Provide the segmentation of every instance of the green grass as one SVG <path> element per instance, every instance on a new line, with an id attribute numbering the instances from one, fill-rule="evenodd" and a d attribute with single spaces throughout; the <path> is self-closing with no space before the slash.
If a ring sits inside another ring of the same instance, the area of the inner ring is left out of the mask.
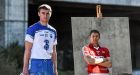
<path id="1" fill-rule="evenodd" d="M 74 75 L 74 71 L 68 71 L 58 70 L 58 74 L 61 75 Z"/>

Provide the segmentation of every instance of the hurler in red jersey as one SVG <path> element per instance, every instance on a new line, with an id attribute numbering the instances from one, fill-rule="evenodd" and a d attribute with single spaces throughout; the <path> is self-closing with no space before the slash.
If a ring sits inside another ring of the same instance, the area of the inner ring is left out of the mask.
<path id="1" fill-rule="evenodd" d="M 110 68 L 112 64 L 111 65 L 109 50 L 107 48 L 103 47 L 100 46 L 98 42 L 100 38 L 100 34 L 99 31 L 95 30 L 91 30 L 89 37 L 89 42 L 90 40 L 89 44 L 86 45 L 82 48 L 83 56 L 84 59 L 87 64 L 87 69 L 88 75 L 109 75 L 109 71 L 108 68 Z"/>

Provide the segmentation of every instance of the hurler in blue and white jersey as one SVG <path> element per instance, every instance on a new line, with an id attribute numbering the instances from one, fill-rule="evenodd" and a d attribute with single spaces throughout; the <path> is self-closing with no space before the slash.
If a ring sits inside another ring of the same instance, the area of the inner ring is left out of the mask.
<path id="1" fill-rule="evenodd" d="M 54 28 L 50 25 L 48 23 L 52 13 L 52 10 L 50 6 L 46 4 L 41 4 L 43 5 L 39 6 L 38 11 L 38 15 L 40 19 L 38 22 L 32 25 L 27 29 L 25 37 L 25 47 L 24 58 L 23 71 L 23 75 L 58 75 L 57 68 L 57 54 L 56 50 L 57 40 L 57 33 L 55 29 L 56 28 Z"/>

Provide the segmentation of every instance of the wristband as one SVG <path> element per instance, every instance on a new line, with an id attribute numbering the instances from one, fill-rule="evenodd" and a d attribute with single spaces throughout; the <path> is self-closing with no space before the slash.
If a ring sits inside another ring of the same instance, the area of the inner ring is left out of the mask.
<path id="1" fill-rule="evenodd" d="M 94 58 L 95 60 L 95 64 L 97 64 L 103 62 L 104 62 L 104 58 Z"/>

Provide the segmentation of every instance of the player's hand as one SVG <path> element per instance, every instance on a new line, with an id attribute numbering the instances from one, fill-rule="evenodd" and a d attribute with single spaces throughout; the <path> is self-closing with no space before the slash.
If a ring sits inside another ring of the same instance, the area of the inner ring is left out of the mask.
<path id="1" fill-rule="evenodd" d="M 28 68 L 23 68 L 23 75 L 29 75 L 29 73 Z"/>
<path id="2" fill-rule="evenodd" d="M 95 60 L 94 58 L 91 58 L 91 56 L 87 55 L 86 58 L 90 64 L 94 64 Z"/>
<path id="3" fill-rule="evenodd" d="M 103 58 L 103 62 L 106 62 L 108 60 L 105 58 Z"/>
<path id="4" fill-rule="evenodd" d="M 54 75 L 58 75 L 58 71 L 56 70 L 55 69 Z"/>

